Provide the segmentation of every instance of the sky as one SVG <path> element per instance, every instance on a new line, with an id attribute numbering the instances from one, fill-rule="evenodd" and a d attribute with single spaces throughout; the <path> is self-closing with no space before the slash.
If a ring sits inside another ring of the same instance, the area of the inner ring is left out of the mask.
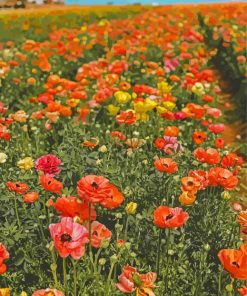
<path id="1" fill-rule="evenodd" d="M 107 4 L 110 2 L 112 2 L 114 4 L 132 4 L 136 3 L 147 4 L 159 4 L 163 5 L 168 4 L 190 3 L 200 3 L 227 2 L 234 2 L 236 1 L 218 0 L 90 0 L 65 0 L 65 3 L 68 4 L 73 4 L 92 5 L 100 5 Z"/>

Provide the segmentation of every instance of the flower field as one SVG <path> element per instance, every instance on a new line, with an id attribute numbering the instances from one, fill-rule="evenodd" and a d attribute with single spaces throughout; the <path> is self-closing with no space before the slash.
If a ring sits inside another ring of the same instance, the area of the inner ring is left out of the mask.
<path id="1" fill-rule="evenodd" d="M 223 4 L 152 7 L 145 6 L 76 8 L 51 10 L 42 8 L 20 12 L 0 12 L 0 129 L 0 296 L 115 296 L 122 295 L 151 296 L 222 296 L 247 295 L 247 207 L 244 175 L 246 152 L 243 139 L 238 135 L 234 144 L 227 141 L 225 129 L 230 119 L 236 117 L 244 124 L 246 116 L 246 4 Z M 232 100 L 225 101 L 222 81 L 227 85 Z"/>

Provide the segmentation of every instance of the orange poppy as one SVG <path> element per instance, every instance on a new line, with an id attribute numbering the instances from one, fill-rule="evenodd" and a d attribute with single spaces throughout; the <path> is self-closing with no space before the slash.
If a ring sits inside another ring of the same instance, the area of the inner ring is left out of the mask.
<path id="1" fill-rule="evenodd" d="M 164 135 L 166 136 L 173 137 L 177 137 L 179 133 L 179 128 L 175 126 L 167 126 L 164 131 Z"/>
<path id="2" fill-rule="evenodd" d="M 119 85 L 120 90 L 126 91 L 130 89 L 131 85 L 127 82 L 125 81 L 121 81 Z"/>
<path id="3" fill-rule="evenodd" d="M 126 140 L 126 136 L 122 133 L 119 131 L 112 131 L 110 135 L 113 137 L 115 137 L 119 139 L 121 141 L 125 141 Z"/>
<path id="4" fill-rule="evenodd" d="M 160 158 L 162 159 L 157 159 L 154 163 L 155 168 L 159 171 L 162 172 L 171 173 L 175 173 L 178 169 L 176 162 L 175 162 L 170 158 Z"/>
<path id="5" fill-rule="evenodd" d="M 215 140 L 214 144 L 215 142 L 215 147 L 221 149 L 223 148 L 225 143 L 224 144 L 224 139 L 222 138 L 219 138 L 215 139 Z"/>
<path id="6" fill-rule="evenodd" d="M 243 227 L 247 227 L 247 210 L 241 212 L 240 213 L 237 218 L 237 222 Z"/>
<path id="7" fill-rule="evenodd" d="M 6 187 L 7 185 L 8 190 L 13 191 L 18 194 L 23 194 L 29 190 L 29 186 L 27 184 L 19 182 L 14 182 L 8 181 L 10 182 L 6 182 Z"/>
<path id="8" fill-rule="evenodd" d="M 240 288 L 239 287 L 238 292 L 239 292 L 241 296 L 247 296 L 247 286 L 244 286 Z"/>
<path id="9" fill-rule="evenodd" d="M 171 208 L 167 206 L 160 206 L 155 210 L 153 214 L 154 222 L 155 225 L 161 228 L 174 228 L 183 226 L 186 221 L 187 221 L 189 217 L 188 213 L 182 210 L 182 208 Z"/>
<path id="10" fill-rule="evenodd" d="M 183 191 L 183 193 L 179 196 L 179 200 L 181 204 L 185 205 L 189 206 L 187 205 L 192 205 L 195 201 L 196 200 L 196 196 L 194 191 Z"/>
<path id="11" fill-rule="evenodd" d="M 23 201 L 27 203 L 32 203 L 36 201 L 37 201 L 39 196 L 37 192 L 30 192 L 24 195 L 23 196 Z"/>
<path id="12" fill-rule="evenodd" d="M 229 272 L 233 278 L 234 278 L 242 280 L 247 280 L 247 244 L 242 244 L 239 250 L 231 249 L 225 249 L 221 250 L 218 254 L 218 257 L 225 270 Z"/>
<path id="13" fill-rule="evenodd" d="M 100 248 L 105 241 L 110 241 L 112 234 L 112 233 L 106 226 L 102 224 L 97 221 L 93 221 L 91 225 L 91 242 L 90 240 L 91 245 L 95 248 Z"/>
<path id="14" fill-rule="evenodd" d="M 117 207 L 121 205 L 124 200 L 124 196 L 118 189 L 115 185 L 111 184 L 110 185 L 110 186 L 112 190 L 111 195 L 110 194 L 107 198 L 100 202 L 100 204 L 104 207 L 108 209 L 112 209 Z"/>
<path id="15" fill-rule="evenodd" d="M 185 191 L 191 191 L 196 192 L 200 186 L 200 183 L 193 177 L 183 177 L 181 180 L 182 186 L 182 190 Z"/>
<path id="16" fill-rule="evenodd" d="M 137 119 L 135 112 L 132 110 L 127 110 L 125 111 L 121 111 L 119 115 L 116 116 L 116 119 L 117 123 L 121 125 L 122 124 L 126 124 L 130 125 L 135 124 L 135 123 Z"/>
<path id="17" fill-rule="evenodd" d="M 207 136 L 204 132 L 200 131 L 196 132 L 195 131 L 192 135 L 193 140 L 196 145 L 199 145 L 203 143 L 207 137 Z"/>
<path id="18" fill-rule="evenodd" d="M 55 179 L 54 178 L 47 175 L 41 175 L 39 178 L 40 185 L 46 190 L 51 192 L 54 193 L 60 193 L 63 188 L 63 184 L 59 181 Z"/>

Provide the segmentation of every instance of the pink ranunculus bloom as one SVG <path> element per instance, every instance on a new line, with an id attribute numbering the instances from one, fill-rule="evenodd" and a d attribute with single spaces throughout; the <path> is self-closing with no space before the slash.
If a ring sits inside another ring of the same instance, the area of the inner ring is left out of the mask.
<path id="1" fill-rule="evenodd" d="M 62 218 L 60 223 L 50 225 L 49 228 L 55 246 L 59 253 L 60 257 L 66 257 L 70 255 L 74 260 L 80 259 L 84 255 L 85 251 L 85 244 L 89 242 L 88 237 L 88 230 L 83 226 L 77 223 L 74 223 L 71 217 Z"/>
<path id="2" fill-rule="evenodd" d="M 35 167 L 37 171 L 41 171 L 45 173 L 43 174 L 53 177 L 58 174 L 59 174 L 61 170 L 59 167 L 62 163 L 60 159 L 54 155 L 50 154 L 46 154 L 48 155 L 44 155 L 37 159 L 35 163 Z"/>
<path id="3" fill-rule="evenodd" d="M 118 277 L 119 283 L 116 284 L 116 286 L 121 292 L 128 293 L 132 293 L 135 289 L 135 285 L 133 281 L 132 276 L 136 271 L 136 269 L 135 268 L 128 265 L 124 267 L 122 274 Z"/>
<path id="4" fill-rule="evenodd" d="M 65 296 L 63 292 L 56 289 L 52 289 L 46 288 L 48 289 L 43 289 L 35 291 L 32 295 L 33 296 L 51 296 L 49 295 L 58 296 Z"/>
<path id="5" fill-rule="evenodd" d="M 184 112 L 180 111 L 176 112 L 174 114 L 175 119 L 178 120 L 184 120 L 186 118 L 186 114 Z"/>
<path id="6" fill-rule="evenodd" d="M 212 117 L 215 118 L 219 118 L 222 114 L 221 110 L 220 110 L 217 108 L 208 108 L 207 110 L 207 114 Z"/>
<path id="7" fill-rule="evenodd" d="M 217 134 L 223 132 L 225 129 L 225 125 L 222 123 L 218 123 L 216 124 L 210 124 L 208 127 L 208 129 L 214 133 L 215 134 Z"/>
<path id="8" fill-rule="evenodd" d="M 103 241 L 109 241 L 111 238 L 112 234 L 110 230 L 104 225 L 98 222 L 99 221 L 93 221 L 91 225 L 91 245 L 96 248 L 100 248 Z"/>
<path id="9" fill-rule="evenodd" d="M 173 137 L 165 136 L 164 139 L 166 143 L 164 147 L 164 149 L 163 149 L 166 154 L 170 154 L 175 153 L 179 151 L 183 151 L 184 150 L 182 146 L 181 145 L 177 143 L 177 137 Z"/>

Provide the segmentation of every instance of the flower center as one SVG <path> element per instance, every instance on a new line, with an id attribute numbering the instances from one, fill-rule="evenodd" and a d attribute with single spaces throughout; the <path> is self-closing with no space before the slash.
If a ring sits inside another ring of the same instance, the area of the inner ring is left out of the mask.
<path id="1" fill-rule="evenodd" d="M 173 218 L 174 215 L 172 213 L 168 215 L 165 217 L 165 219 L 166 221 L 172 218 Z"/>
<path id="2" fill-rule="evenodd" d="M 96 182 L 93 182 L 91 185 L 93 188 L 98 189 L 99 186 L 98 185 Z"/>
<path id="3" fill-rule="evenodd" d="M 71 235 L 70 235 L 66 233 L 61 236 L 61 241 L 64 242 L 70 242 L 72 239 Z"/>
<path id="4" fill-rule="evenodd" d="M 236 261 L 232 262 L 232 265 L 237 266 L 235 267 L 240 268 L 240 264 L 239 266 L 238 262 L 234 262 Z"/>
<path id="5" fill-rule="evenodd" d="M 187 185 L 190 186 L 194 185 L 193 184 L 193 182 L 192 181 L 188 181 Z"/>

